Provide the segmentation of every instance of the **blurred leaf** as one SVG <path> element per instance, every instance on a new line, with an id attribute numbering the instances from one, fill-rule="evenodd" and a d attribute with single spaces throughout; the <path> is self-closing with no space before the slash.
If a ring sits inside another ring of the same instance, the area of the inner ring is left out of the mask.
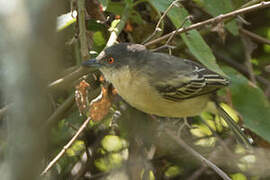
<path id="1" fill-rule="evenodd" d="M 218 16 L 218 15 L 227 13 L 233 11 L 233 6 L 231 0 L 203 0 L 204 4 L 204 6 L 205 10 L 213 16 Z M 232 20 L 227 23 L 226 23 L 225 27 L 234 35 L 238 35 L 238 27 L 236 21 L 237 20 Z"/>
<path id="2" fill-rule="evenodd" d="M 182 169 L 178 166 L 170 166 L 165 172 L 165 176 L 168 178 L 172 178 L 179 175 L 179 174 L 183 173 L 183 169 Z"/>
<path id="3" fill-rule="evenodd" d="M 270 105 L 262 90 L 250 82 L 244 77 L 231 68 L 227 67 L 228 68 L 224 68 L 225 72 L 230 75 L 232 82 L 230 88 L 232 96 L 233 105 L 236 110 L 240 113 L 243 119 L 245 126 L 253 131 L 262 137 L 270 142 Z"/>
<path id="4" fill-rule="evenodd" d="M 97 51 L 95 52 L 100 52 L 105 46 L 106 45 L 106 41 L 105 37 L 104 37 L 102 32 L 100 31 L 98 31 L 94 33 L 92 39 L 93 37 L 93 46 L 92 50 Z"/>
<path id="5" fill-rule="evenodd" d="M 67 148 L 67 152 L 66 152 L 68 156 L 72 156 L 79 155 L 82 151 L 84 148 L 84 142 L 79 140 L 76 140 L 73 144 L 68 150 Z"/>
<path id="6" fill-rule="evenodd" d="M 258 59 L 253 58 L 250 60 L 252 64 L 258 66 L 259 64 Z"/>
<path id="7" fill-rule="evenodd" d="M 210 113 L 206 112 L 202 112 L 204 113 L 201 113 L 200 117 L 204 119 L 211 128 L 216 131 L 217 127 L 216 128 L 216 124 L 213 117 Z"/>
<path id="8" fill-rule="evenodd" d="M 98 31 L 105 31 L 103 32 L 107 31 L 107 30 L 104 24 L 99 23 L 95 20 L 93 19 L 89 19 L 91 20 L 87 20 L 86 23 L 86 27 L 88 31 L 95 31 L 93 32 Z"/>
<path id="9" fill-rule="evenodd" d="M 119 168 L 122 164 L 123 159 L 122 156 L 121 157 L 120 153 L 111 153 L 113 154 L 109 154 L 109 155 L 102 158 L 96 160 L 95 163 L 96 167 L 102 171 L 106 172 L 112 170 L 110 169 Z"/>
<path id="10" fill-rule="evenodd" d="M 130 19 L 133 23 L 139 24 L 143 24 L 144 22 L 144 21 L 141 16 L 137 11 L 133 10 L 132 10 L 131 14 Z"/>
<path id="11" fill-rule="evenodd" d="M 226 76 L 222 70 L 219 67 L 216 62 L 215 56 L 213 54 L 211 50 L 197 30 L 192 30 L 186 33 L 182 33 L 181 36 L 188 47 L 191 53 L 204 65 L 213 71 L 216 72 L 221 75 Z M 179 28 L 185 20 L 185 18 L 189 15 L 185 8 L 180 6 L 180 7 L 172 7 L 168 13 L 168 16 L 176 28 Z M 173 0 L 164 1 L 162 0 L 150 0 L 150 3 L 158 9 L 159 11 L 164 12 L 173 1 Z M 192 23 L 186 21 L 185 26 L 190 24 Z"/>
<path id="12" fill-rule="evenodd" d="M 265 53 L 270 53 L 270 45 L 264 44 L 263 46 Z"/>
<path id="13" fill-rule="evenodd" d="M 52 131 L 51 135 L 52 137 L 50 138 L 54 144 L 59 146 L 60 149 L 61 147 L 61 145 L 59 144 L 63 143 L 68 140 L 71 135 L 72 135 L 73 131 L 71 131 L 67 124 L 65 119 L 61 119 L 63 120 L 59 121 L 57 127 L 53 128 Z"/>
<path id="14" fill-rule="evenodd" d="M 246 176 L 245 176 L 241 173 L 236 173 L 231 175 L 232 179 L 233 180 L 247 180 Z"/>
<path id="15" fill-rule="evenodd" d="M 192 127 L 194 128 L 190 129 L 190 131 L 191 133 L 196 136 L 199 137 L 209 136 L 213 134 L 212 133 L 210 129 L 204 124 L 193 124 Z"/>
<path id="16" fill-rule="evenodd" d="M 109 1 L 109 3 L 108 3 L 106 11 L 113 13 L 114 15 L 118 15 L 122 14 L 123 11 L 125 6 L 125 3 L 119 2 L 113 2 Z"/>
<path id="17" fill-rule="evenodd" d="M 232 4 L 233 4 L 235 8 L 239 8 L 243 5 L 245 5 L 243 4 L 247 2 L 244 0 L 232 0 Z"/>
<path id="18" fill-rule="evenodd" d="M 61 31 L 67 27 L 75 22 L 76 22 L 76 20 L 77 12 L 75 11 L 74 10 L 73 15 L 75 17 L 70 16 L 73 14 L 71 12 L 64 14 L 58 17 L 57 18 L 57 31 Z"/>
<path id="19" fill-rule="evenodd" d="M 120 137 L 112 135 L 109 135 L 105 136 L 101 143 L 104 149 L 109 152 L 116 152 L 122 149 L 123 148 L 122 139 L 121 141 Z"/>
<path id="20" fill-rule="evenodd" d="M 214 137 L 209 137 L 211 138 L 203 138 L 195 142 L 195 145 L 206 147 L 211 147 L 215 145 L 215 142 L 218 140 Z"/>
<path id="21" fill-rule="evenodd" d="M 99 30 L 97 33 L 96 31 L 93 35 L 93 39 L 95 46 L 101 47 L 105 46 L 106 42 L 105 37 L 104 39 L 103 35 Z"/>
<path id="22" fill-rule="evenodd" d="M 108 5 L 111 1 L 109 0 L 99 0 L 99 1 L 102 6 L 102 10 L 105 11 L 106 10 Z"/>
<path id="23" fill-rule="evenodd" d="M 116 27 L 120 21 L 120 19 L 116 19 L 112 21 L 111 26 L 108 30 L 109 31 L 113 31 Z"/>

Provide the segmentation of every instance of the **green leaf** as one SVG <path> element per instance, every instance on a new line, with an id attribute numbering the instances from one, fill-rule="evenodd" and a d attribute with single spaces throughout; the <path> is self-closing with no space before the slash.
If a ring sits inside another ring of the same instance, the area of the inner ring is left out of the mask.
<path id="1" fill-rule="evenodd" d="M 241 115 L 243 119 L 245 126 L 253 131 L 262 137 L 270 142 L 270 105 L 262 90 L 250 82 L 244 77 L 231 68 L 224 68 L 224 70 L 231 78 L 232 82 L 230 88 L 232 96 L 232 101 L 235 108 Z"/>
<path id="2" fill-rule="evenodd" d="M 233 6 L 231 0 L 203 0 L 204 4 L 203 7 L 204 5 L 205 10 L 213 16 L 217 16 L 221 14 L 227 13 L 233 11 Z M 238 27 L 236 21 L 237 20 L 233 20 L 226 23 L 225 27 L 234 35 L 238 35 Z"/>
<path id="3" fill-rule="evenodd" d="M 100 158 L 96 160 L 95 161 L 94 163 L 97 168 L 102 171 L 106 172 L 112 170 L 112 169 L 121 167 L 123 160 L 123 158 L 120 153 L 112 153 L 107 156 Z"/>
<path id="4" fill-rule="evenodd" d="M 125 4 L 121 2 L 111 2 L 111 0 L 108 4 L 106 11 L 109 12 L 114 13 L 112 14 L 118 15 L 122 14 L 125 6 Z"/>
<path id="5" fill-rule="evenodd" d="M 111 26 L 108 30 L 109 31 L 114 31 L 117 26 L 120 22 L 120 19 L 116 19 L 112 21 Z"/>
<path id="6" fill-rule="evenodd" d="M 178 166 L 172 166 L 170 167 L 165 171 L 165 175 L 168 179 L 179 175 L 179 174 L 183 173 L 183 169 L 182 169 Z"/>
<path id="7" fill-rule="evenodd" d="M 93 42 L 94 42 L 93 46 L 93 50 L 97 51 L 98 52 L 102 50 L 105 46 L 106 45 L 106 41 L 101 31 L 98 31 L 94 33 L 93 36 Z"/>
<path id="8" fill-rule="evenodd" d="M 182 33 L 181 36 L 183 40 L 188 47 L 191 53 L 204 65 L 208 68 L 215 72 L 219 74 L 227 77 L 224 73 L 219 67 L 216 62 L 215 56 L 213 54 L 211 50 L 200 34 L 197 30 L 192 30 L 186 33 Z M 189 15 L 185 8 L 180 6 L 181 7 L 177 7 L 173 6 L 168 13 L 168 16 L 176 28 L 179 28 L 185 20 L 185 18 Z M 169 6 L 173 1 L 171 0 L 166 1 L 160 0 L 150 0 L 149 2 L 159 10 L 159 11 L 164 12 Z M 191 23 L 186 21 L 185 25 L 190 25 Z"/>
<path id="9" fill-rule="evenodd" d="M 79 155 L 84 149 L 84 142 L 79 140 L 76 140 L 72 146 L 68 149 L 67 148 L 67 152 L 66 152 L 68 156 L 72 156 Z"/>
<path id="10" fill-rule="evenodd" d="M 106 151 L 111 152 L 113 151 L 116 152 L 122 149 L 123 147 L 122 140 L 117 136 L 112 135 L 108 135 L 106 136 L 105 136 L 101 143 L 103 147 Z"/>
<path id="11" fill-rule="evenodd" d="M 57 18 L 57 31 L 61 31 L 75 22 L 76 22 L 76 17 L 77 13 L 76 11 L 72 12 L 74 13 L 74 17 L 70 16 L 73 14 L 71 12 L 64 14 L 58 17 Z"/>
<path id="12" fill-rule="evenodd" d="M 236 173 L 231 175 L 232 179 L 233 180 L 247 180 L 246 176 L 241 173 Z"/>
<path id="13" fill-rule="evenodd" d="M 107 31 L 106 25 L 105 27 L 104 24 L 99 23 L 95 20 L 93 19 L 89 19 L 91 20 L 87 20 L 86 23 L 86 27 L 88 31 L 105 31 L 103 32 Z"/>

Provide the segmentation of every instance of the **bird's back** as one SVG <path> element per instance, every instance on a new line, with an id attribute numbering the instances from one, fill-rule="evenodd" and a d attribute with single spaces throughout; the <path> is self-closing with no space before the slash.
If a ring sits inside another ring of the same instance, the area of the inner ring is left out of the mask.
<path id="1" fill-rule="evenodd" d="M 177 101 L 211 93 L 229 84 L 228 80 L 222 76 L 216 73 L 209 70 L 196 62 L 161 53 L 156 53 L 148 52 L 153 54 L 146 56 L 149 59 L 144 59 L 147 64 L 142 67 L 143 71 L 147 73 L 149 77 L 149 83 L 159 91 L 163 96 L 165 98 L 175 101 Z"/>

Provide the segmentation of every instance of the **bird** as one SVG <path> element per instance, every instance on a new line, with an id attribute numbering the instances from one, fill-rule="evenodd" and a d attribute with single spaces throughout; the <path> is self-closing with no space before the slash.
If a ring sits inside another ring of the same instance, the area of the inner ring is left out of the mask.
<path id="1" fill-rule="evenodd" d="M 196 62 L 167 54 L 158 52 L 153 52 L 147 49 L 144 45 L 129 43 L 119 43 L 107 48 L 95 59 L 87 60 L 81 64 L 86 67 L 96 67 L 101 71 L 107 81 L 113 84 L 118 93 L 128 104 L 141 111 L 155 116 L 174 118 L 181 118 L 192 117 L 201 114 L 205 109 L 212 96 L 216 91 L 229 85 L 230 81 L 226 78 Z M 226 121 L 232 128 L 234 132 L 240 137 L 240 141 L 245 141 L 244 144 L 247 144 L 247 139 L 237 125 L 231 118 Z M 217 110 L 227 118 L 228 114 L 219 106 Z"/>

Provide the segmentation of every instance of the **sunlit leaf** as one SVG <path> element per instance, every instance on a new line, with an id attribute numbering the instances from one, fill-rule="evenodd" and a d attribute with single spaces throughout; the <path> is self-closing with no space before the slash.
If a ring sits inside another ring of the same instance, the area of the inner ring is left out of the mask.
<path id="1" fill-rule="evenodd" d="M 183 168 L 182 170 L 179 166 L 170 166 L 165 172 L 165 176 L 168 178 L 172 178 L 178 175 L 183 172 Z"/>
<path id="2" fill-rule="evenodd" d="M 67 152 L 66 152 L 68 156 L 72 156 L 79 155 L 82 151 L 84 148 L 84 142 L 79 140 L 76 140 L 73 144 L 68 150 L 67 148 Z"/>
<path id="3" fill-rule="evenodd" d="M 193 124 L 192 127 L 193 127 L 190 131 L 192 134 L 198 137 L 201 137 L 208 136 L 212 135 L 212 133 L 210 129 L 204 124 Z"/>
<path id="4" fill-rule="evenodd" d="M 73 12 L 73 16 L 72 18 L 72 13 L 70 12 L 62 15 L 58 17 L 57 18 L 57 31 L 60 31 L 64 29 L 75 22 L 76 22 L 76 20 L 77 12 L 75 11 Z"/>
<path id="5" fill-rule="evenodd" d="M 113 31 L 116 27 L 120 21 L 120 19 L 116 19 L 112 21 L 111 26 L 108 30 L 111 31 Z"/>
<path id="6" fill-rule="evenodd" d="M 232 179 L 233 180 L 247 180 L 246 176 L 241 173 L 235 173 L 237 174 L 233 174 L 231 175 Z"/>
<path id="7" fill-rule="evenodd" d="M 122 164 L 123 159 L 121 155 L 119 154 L 121 153 L 112 153 L 107 156 L 97 159 L 95 162 L 96 167 L 102 171 L 106 171 L 105 172 L 113 169 L 114 168 L 119 168 Z"/>
<path id="8" fill-rule="evenodd" d="M 105 136 L 103 140 L 102 139 L 101 143 L 103 147 L 106 151 L 110 152 L 114 151 L 115 152 L 121 150 L 123 148 L 122 139 L 121 141 L 120 137 L 112 135 L 109 135 Z"/>

